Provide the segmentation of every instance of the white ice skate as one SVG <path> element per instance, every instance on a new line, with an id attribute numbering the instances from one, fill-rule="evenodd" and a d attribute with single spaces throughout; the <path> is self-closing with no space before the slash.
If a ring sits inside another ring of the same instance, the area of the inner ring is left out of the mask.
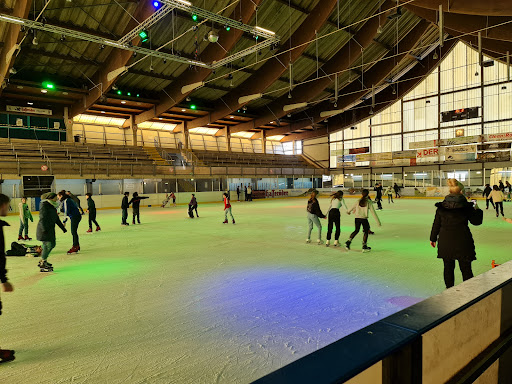
<path id="1" fill-rule="evenodd" d="M 328 239 L 325 244 L 327 248 L 328 247 L 330 246 L 330 242 Z"/>
<path id="2" fill-rule="evenodd" d="M 339 246 L 339 241 L 337 240 L 336 239 L 333 245 L 335 247 Z"/>
<path id="3" fill-rule="evenodd" d="M 312 240 L 308 239 L 306 241 L 307 244 L 311 243 L 311 241 Z"/>
<path id="4" fill-rule="evenodd" d="M 321 245 L 325 243 L 320 239 L 318 239 L 317 242 L 318 245 Z"/>

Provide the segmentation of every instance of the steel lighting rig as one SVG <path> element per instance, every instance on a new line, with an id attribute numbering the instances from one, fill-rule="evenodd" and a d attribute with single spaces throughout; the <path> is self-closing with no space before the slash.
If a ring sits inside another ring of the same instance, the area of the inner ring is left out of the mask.
<path id="1" fill-rule="evenodd" d="M 117 41 L 108 39 L 62 27 L 4 14 L 0 14 L 0 21 L 22 25 L 29 29 L 41 30 L 63 36 L 70 37 L 103 45 L 130 51 L 140 54 L 210 69 L 212 70 L 230 63 L 234 61 L 277 43 L 280 41 L 280 37 L 273 32 L 257 26 L 255 27 L 240 22 L 194 6 L 186 0 L 161 0 L 161 7 L 155 11 L 155 13 Z M 141 30 L 146 30 L 172 11 L 174 9 L 179 9 L 223 25 L 250 33 L 254 36 L 256 41 L 260 38 L 264 40 L 255 44 L 248 48 L 233 54 L 221 60 L 210 63 L 206 63 L 199 60 L 193 60 L 169 53 L 163 52 L 157 49 L 150 49 L 138 46 L 131 45 L 132 40 L 138 36 Z"/>

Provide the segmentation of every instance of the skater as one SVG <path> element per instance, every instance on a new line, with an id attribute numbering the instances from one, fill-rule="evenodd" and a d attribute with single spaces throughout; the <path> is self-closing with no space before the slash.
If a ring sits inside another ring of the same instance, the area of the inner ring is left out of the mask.
<path id="1" fill-rule="evenodd" d="M 317 198 L 318 192 L 315 188 L 311 193 L 310 200 L 309 198 L 307 206 L 308 218 L 308 234 L 307 238 L 306 243 L 311 243 L 311 234 L 314 224 L 318 229 L 318 235 L 317 244 L 320 245 L 324 243 L 321 239 L 322 225 L 319 219 L 320 218 L 326 219 L 326 215 L 323 214 L 321 210 Z"/>
<path id="2" fill-rule="evenodd" d="M 499 182 L 499 190 L 503 192 L 505 187 L 504 186 L 503 182 L 502 181 L 501 179 Z"/>
<path id="3" fill-rule="evenodd" d="M 402 188 L 398 186 L 395 182 L 393 187 L 395 194 L 395 198 L 401 198 L 400 189 Z"/>
<path id="4" fill-rule="evenodd" d="M 79 210 L 82 216 L 83 214 L 84 216 L 84 212 L 81 206 L 81 202 L 79 198 L 75 195 L 70 192 L 71 191 L 66 191 L 66 193 L 72 200 L 75 204 Z"/>
<path id="5" fill-rule="evenodd" d="M 388 198 L 388 204 L 390 203 L 394 203 L 393 198 L 393 187 L 391 185 L 386 189 L 385 193 L 387 194 Z"/>
<path id="6" fill-rule="evenodd" d="M 472 235 L 467 222 L 477 226 L 483 223 L 483 211 L 468 201 L 463 194 L 464 186 L 455 179 L 448 179 L 448 183 L 450 194 L 445 197 L 444 201 L 434 204 L 437 208 L 430 237 L 430 245 L 435 248 L 437 242 L 438 253 L 437 257 L 443 259 L 444 265 L 444 279 L 446 288 L 454 287 L 455 278 L 454 273 L 455 265 L 455 261 L 458 260 L 463 279 L 465 281 L 473 277 L 471 262 L 476 259 L 475 247 Z"/>
<path id="7" fill-rule="evenodd" d="M 329 247 L 331 238 L 332 231 L 334 225 L 336 228 L 335 235 L 335 239 L 334 246 L 339 246 L 340 228 L 340 216 L 341 218 L 340 210 L 343 204 L 345 207 L 345 212 L 347 212 L 347 207 L 343 198 L 343 191 L 338 191 L 331 195 L 331 204 L 327 213 L 328 219 L 328 225 L 326 246 Z"/>
<path id="8" fill-rule="evenodd" d="M 235 224 L 235 220 L 232 214 L 232 210 L 231 208 L 229 196 L 227 192 L 226 191 L 223 195 L 224 205 L 225 220 L 224 220 L 223 224 L 227 224 L 228 222 L 228 213 L 232 220 L 232 223 Z"/>
<path id="9" fill-rule="evenodd" d="M 496 217 L 500 217 L 499 216 L 501 210 L 501 214 L 504 218 L 503 204 L 503 200 L 506 198 L 505 197 L 503 193 L 496 184 L 495 186 L 494 184 L 492 192 L 491 190 L 489 197 L 492 199 L 496 210 Z"/>
<path id="10" fill-rule="evenodd" d="M 121 210 L 122 208 L 122 223 L 121 225 L 126 226 L 130 225 L 127 222 L 128 214 L 129 202 L 128 198 L 129 196 L 129 192 L 125 192 L 122 201 Z"/>
<path id="11" fill-rule="evenodd" d="M 33 218 L 30 210 L 26 202 L 27 200 L 24 196 L 19 204 L 19 209 L 20 223 L 18 241 L 23 240 L 33 240 L 28 235 L 29 230 L 29 226 L 28 221 L 33 222 Z M 25 236 L 23 239 L 23 230 L 25 232 Z"/>
<path id="12" fill-rule="evenodd" d="M 505 184 L 505 189 L 507 193 L 506 198 L 507 201 L 509 201 L 511 200 L 512 186 L 509 182 L 510 181 L 506 181 Z"/>
<path id="13" fill-rule="evenodd" d="M 355 213 L 355 231 L 351 234 L 349 238 L 345 244 L 347 250 L 350 250 L 351 243 L 355 237 L 359 233 L 361 225 L 363 228 L 363 240 L 362 249 L 363 253 L 371 251 L 371 247 L 368 247 L 367 244 L 368 236 L 370 231 L 370 227 L 368 219 L 370 211 L 373 216 L 379 227 L 382 225 L 377 215 L 374 207 L 372 202 L 369 198 L 369 189 L 362 189 L 362 197 L 354 205 L 348 212 L 348 214 Z"/>
<path id="14" fill-rule="evenodd" d="M 12 242 L 11 245 L 11 249 L 6 252 L 7 257 L 8 256 L 32 256 L 37 257 L 41 256 L 42 252 L 42 247 L 37 245 L 38 246 L 32 246 L 25 244 L 20 244 L 16 242 Z"/>
<path id="15" fill-rule="evenodd" d="M 483 190 L 482 196 L 486 198 L 486 208 L 488 211 L 489 207 L 489 201 L 492 205 L 493 209 L 495 209 L 495 206 L 491 196 L 490 198 L 491 191 L 492 193 L 492 187 L 491 189 L 490 184 L 486 184 L 485 187 L 484 192 Z"/>
<path id="16" fill-rule="evenodd" d="M 101 229 L 97 221 L 96 220 L 96 215 L 97 213 L 95 203 L 93 199 L 92 198 L 92 194 L 87 192 L 86 197 L 88 206 L 87 211 L 89 215 L 89 228 L 87 232 L 88 233 L 92 233 L 92 224 L 93 222 L 96 226 L 96 232 L 101 231 Z"/>
<path id="17" fill-rule="evenodd" d="M 173 201 L 173 207 L 176 207 L 176 197 L 174 193 L 175 192 L 171 192 L 170 198 L 171 197 Z"/>
<path id="18" fill-rule="evenodd" d="M 64 214 L 70 218 L 71 224 L 71 231 L 73 239 L 73 247 L 66 253 L 69 254 L 78 253 L 80 249 L 78 230 L 79 225 L 82 218 L 77 205 L 64 190 L 58 193 L 58 197 L 61 202 L 61 210 Z"/>
<path id="19" fill-rule="evenodd" d="M 378 192 L 377 193 L 376 195 L 375 202 L 376 202 L 378 207 L 377 210 L 381 210 L 383 209 L 382 204 L 382 196 L 383 188 L 381 183 L 377 183 L 375 186 L 374 191 Z"/>
<path id="20" fill-rule="evenodd" d="M 141 224 L 140 219 L 140 201 L 144 199 L 148 199 L 150 197 L 147 197 L 139 196 L 137 192 L 134 192 L 132 198 L 128 204 L 128 205 L 133 204 L 132 206 L 133 214 L 132 224 L 135 224 L 135 219 L 137 218 L 138 225 L 139 224 Z"/>
<path id="21" fill-rule="evenodd" d="M 248 201 L 247 186 L 244 186 L 244 195 L 245 201 Z"/>
<path id="22" fill-rule="evenodd" d="M 247 188 L 248 201 L 251 202 L 252 202 L 252 188 L 250 184 L 249 184 Z"/>
<path id="23" fill-rule="evenodd" d="M 8 280 L 6 266 L 5 243 L 3 229 L 4 226 L 10 226 L 4 221 L 0 219 L 0 281 L 2 285 L 3 292 L 12 292 L 14 289 Z M 10 205 L 10 201 L 9 197 L 3 194 L 0 194 L 0 217 L 4 217 L 8 214 Z M 15 359 L 15 351 L 12 350 L 0 349 L 0 362 L 4 362 L 11 361 Z M 0 316 L 2 312 L 2 304 L 0 300 Z"/>
<path id="24" fill-rule="evenodd" d="M 59 205 L 57 201 L 57 194 L 50 192 L 45 194 L 41 197 L 43 201 L 40 206 L 39 221 L 37 225 L 37 230 L 36 235 L 37 240 L 42 241 L 42 246 L 43 250 L 41 255 L 41 259 L 38 266 L 39 266 L 41 272 L 46 272 L 53 271 L 53 266 L 48 262 L 48 258 L 51 252 L 56 246 L 56 242 L 55 225 L 58 225 L 65 234 L 67 231 L 60 219 L 57 212 Z"/>
<path id="25" fill-rule="evenodd" d="M 237 194 L 237 199 L 239 203 L 240 201 L 240 188 L 238 185 L 236 190 Z"/>
<path id="26" fill-rule="evenodd" d="M 190 195 L 192 196 L 188 206 L 189 212 L 189 216 L 190 218 L 194 218 L 194 209 L 197 217 L 199 217 L 197 211 L 197 200 L 195 196 L 195 194 Z"/>

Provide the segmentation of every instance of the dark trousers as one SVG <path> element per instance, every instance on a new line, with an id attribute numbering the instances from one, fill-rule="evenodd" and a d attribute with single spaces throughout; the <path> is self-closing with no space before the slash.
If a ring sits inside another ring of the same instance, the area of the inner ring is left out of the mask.
<path id="1" fill-rule="evenodd" d="M 504 216 L 503 207 L 503 202 L 494 202 L 497 216 L 499 216 L 500 212 L 498 211 L 501 211 L 501 215 Z"/>
<path id="2" fill-rule="evenodd" d="M 394 203 L 393 199 L 393 195 L 392 194 L 388 194 L 388 203 Z"/>
<path id="3" fill-rule="evenodd" d="M 140 209 L 138 208 L 133 208 L 133 216 L 132 223 L 135 224 L 135 220 L 137 217 L 137 221 L 140 225 Z"/>
<path id="4" fill-rule="evenodd" d="M 400 193 L 397 191 L 395 191 L 395 198 L 397 198 L 401 197 Z"/>
<path id="5" fill-rule="evenodd" d="M 455 260 L 444 259 L 444 279 L 446 288 L 454 287 L 455 277 L 454 273 L 455 269 Z M 471 265 L 471 261 L 459 261 L 459 267 L 461 271 L 462 275 L 464 281 L 471 279 L 474 275 L 473 274 Z"/>
<path id="6" fill-rule="evenodd" d="M 99 225 L 96 220 L 96 213 L 93 213 L 89 212 L 89 219 L 88 217 L 89 223 L 89 228 L 92 229 L 92 223 L 93 223 L 97 226 L 95 227 L 99 227 Z"/>
<path id="7" fill-rule="evenodd" d="M 378 208 L 378 209 L 382 209 L 382 196 L 377 196 L 375 201 L 376 201 Z"/>
<path id="8" fill-rule="evenodd" d="M 128 209 L 126 208 L 122 208 L 122 224 L 127 224 L 128 213 Z"/>
<path id="9" fill-rule="evenodd" d="M 82 218 L 80 217 L 82 216 L 74 216 L 70 218 L 71 224 L 71 231 L 73 239 L 73 246 L 78 247 L 79 245 L 79 241 L 78 230 L 79 224 Z"/>
<path id="10" fill-rule="evenodd" d="M 245 197 L 245 201 L 248 201 L 248 195 L 246 191 L 245 191 L 244 195 Z"/>
<path id="11" fill-rule="evenodd" d="M 327 240 L 331 240 L 331 236 L 334 225 L 336 227 L 335 236 L 335 240 L 339 240 L 340 234 L 340 213 L 339 209 L 331 209 L 328 214 L 328 225 L 327 236 Z"/>
<path id="12" fill-rule="evenodd" d="M 195 206 L 189 205 L 189 216 L 194 218 L 193 213 L 195 209 L 196 217 L 199 217 L 197 211 L 197 205 Z"/>
<path id="13" fill-rule="evenodd" d="M 486 198 L 486 207 L 488 210 L 489 206 L 489 201 L 492 205 L 493 209 L 495 209 L 495 205 L 492 198 Z"/>
<path id="14" fill-rule="evenodd" d="M 349 242 L 350 241 L 352 241 L 359 232 L 360 231 L 360 227 L 363 226 L 363 234 L 364 232 L 363 239 L 363 244 L 367 244 L 368 235 L 370 230 L 370 226 L 368 220 L 368 219 L 355 218 L 355 230 L 350 236 Z"/>

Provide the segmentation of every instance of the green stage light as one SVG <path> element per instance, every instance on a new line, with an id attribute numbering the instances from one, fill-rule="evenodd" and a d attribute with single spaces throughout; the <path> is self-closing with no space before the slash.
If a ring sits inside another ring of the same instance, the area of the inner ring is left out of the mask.
<path id="1" fill-rule="evenodd" d="M 118 95 L 122 95 L 122 91 L 121 90 L 117 90 L 117 93 Z"/>
<path id="2" fill-rule="evenodd" d="M 55 89 L 55 85 L 52 83 L 48 81 L 44 81 L 42 84 L 43 88 L 50 89 Z"/>
<path id="3" fill-rule="evenodd" d="M 141 42 L 145 42 L 148 41 L 149 37 L 149 33 L 145 30 L 141 30 L 139 33 L 139 36 L 141 40 Z"/>
<path id="4" fill-rule="evenodd" d="M 131 96 L 131 93 L 129 92 L 127 92 L 127 96 Z"/>
<path id="5" fill-rule="evenodd" d="M 192 14 L 192 16 L 191 16 L 193 21 L 198 21 L 198 16 L 196 14 Z"/>
<path id="6" fill-rule="evenodd" d="M 195 110 L 197 109 L 197 106 L 195 104 L 191 104 L 190 107 L 190 109 Z"/>

